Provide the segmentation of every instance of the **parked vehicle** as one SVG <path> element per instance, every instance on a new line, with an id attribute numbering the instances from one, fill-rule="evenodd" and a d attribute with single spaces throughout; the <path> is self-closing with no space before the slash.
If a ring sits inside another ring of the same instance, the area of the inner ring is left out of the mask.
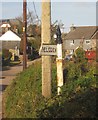
<path id="1" fill-rule="evenodd" d="M 88 60 L 89 61 L 95 60 L 96 58 L 96 51 L 85 51 L 85 56 Z"/>
<path id="2" fill-rule="evenodd" d="M 72 60 L 72 55 L 70 54 L 66 56 L 65 59 L 66 60 Z"/>

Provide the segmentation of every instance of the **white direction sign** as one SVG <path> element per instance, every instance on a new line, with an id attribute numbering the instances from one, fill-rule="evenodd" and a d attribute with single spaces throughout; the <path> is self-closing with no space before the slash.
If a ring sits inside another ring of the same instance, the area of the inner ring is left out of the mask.
<path id="1" fill-rule="evenodd" d="M 40 47 L 39 54 L 44 56 L 47 55 L 45 56 L 52 55 L 57 55 L 57 45 L 43 45 Z"/>

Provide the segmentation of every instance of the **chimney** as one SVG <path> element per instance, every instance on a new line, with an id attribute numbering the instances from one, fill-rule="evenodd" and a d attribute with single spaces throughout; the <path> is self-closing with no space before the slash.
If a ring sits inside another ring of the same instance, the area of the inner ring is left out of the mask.
<path id="1" fill-rule="evenodd" d="M 14 32 L 17 33 L 18 33 L 18 30 L 16 25 L 14 25 Z"/>
<path id="2" fill-rule="evenodd" d="M 6 24 L 5 31 L 6 33 L 9 29 L 8 24 Z"/>
<path id="3" fill-rule="evenodd" d="M 76 30 L 74 29 L 76 28 L 73 23 L 71 27 L 70 26 L 70 31 Z"/>
<path id="4" fill-rule="evenodd" d="M 8 31 L 10 28 L 11 27 L 10 24 L 6 23 L 4 23 L 1 25 L 1 29 L 2 28 L 4 33 Z"/>

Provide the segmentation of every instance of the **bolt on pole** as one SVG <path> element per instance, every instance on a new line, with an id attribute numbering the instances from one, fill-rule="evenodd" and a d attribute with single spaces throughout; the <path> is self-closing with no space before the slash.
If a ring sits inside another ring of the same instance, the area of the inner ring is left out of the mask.
<path id="1" fill-rule="evenodd" d="M 50 30 L 51 24 L 51 4 L 50 0 L 46 0 L 48 1 L 46 2 L 43 0 L 42 1 L 42 35 L 41 33 L 42 39 L 42 44 L 50 44 L 51 42 L 51 28 Z M 47 98 L 50 98 L 51 96 L 51 56 L 42 56 L 42 95 Z"/>
<path id="2" fill-rule="evenodd" d="M 26 46 L 27 42 L 27 34 L 26 36 L 27 28 L 27 4 L 26 0 L 23 0 L 23 70 L 25 70 L 27 66 L 27 61 L 26 52 L 26 48 L 27 44 Z"/>
<path id="3" fill-rule="evenodd" d="M 57 56 L 56 60 L 57 66 L 57 92 L 59 96 L 61 92 L 61 88 L 63 85 L 63 64 L 62 51 L 62 43 L 61 32 L 59 26 L 58 26 L 56 31 L 57 39 Z"/>

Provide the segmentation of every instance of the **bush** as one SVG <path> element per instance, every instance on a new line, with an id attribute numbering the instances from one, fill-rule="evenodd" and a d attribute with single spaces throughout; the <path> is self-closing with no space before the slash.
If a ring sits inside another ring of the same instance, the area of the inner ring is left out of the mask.
<path id="1" fill-rule="evenodd" d="M 85 57 L 85 50 L 84 52 L 83 48 L 79 47 L 78 50 L 77 48 L 73 56 L 73 58 L 74 58 L 76 63 L 86 64 L 87 63 L 87 59 Z"/>
<path id="2" fill-rule="evenodd" d="M 10 53 L 9 50 L 5 49 L 3 49 L 2 52 L 2 64 L 3 66 L 8 65 L 9 65 L 12 55 L 11 51 Z"/>
<path id="3" fill-rule="evenodd" d="M 46 101 L 44 107 L 40 109 L 38 109 L 37 114 L 38 118 L 51 118 L 49 119 L 54 118 L 68 118 L 66 119 L 71 118 L 95 118 L 96 111 L 95 107 L 96 109 L 96 101 L 95 90 L 91 89 L 87 89 L 84 93 L 74 95 L 73 97 L 72 94 L 68 97 L 65 96 L 63 92 L 62 96 L 57 96 Z"/>
<path id="4" fill-rule="evenodd" d="M 78 76 L 78 78 L 74 81 L 67 82 L 62 88 L 62 94 L 59 96 L 55 96 L 50 99 L 47 100 L 44 104 L 43 108 L 37 109 L 38 110 L 37 113 L 38 118 L 88 118 L 95 118 L 96 116 L 96 79 L 93 75 L 94 69 L 93 70 L 89 70 L 89 71 L 86 76 Z M 88 75 L 89 73 L 89 77 Z"/>
<path id="5" fill-rule="evenodd" d="M 40 57 L 38 52 L 34 50 L 33 49 L 32 54 L 28 54 L 28 59 L 32 60 L 36 59 Z"/>

